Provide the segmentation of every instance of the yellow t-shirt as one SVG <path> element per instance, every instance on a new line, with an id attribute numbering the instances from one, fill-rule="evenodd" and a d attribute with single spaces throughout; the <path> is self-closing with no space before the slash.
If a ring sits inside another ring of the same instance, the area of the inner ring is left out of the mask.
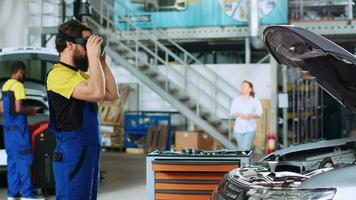
<path id="1" fill-rule="evenodd" d="M 15 79 L 9 79 L 4 83 L 2 87 L 2 91 L 9 91 L 9 90 L 14 92 L 15 99 L 17 100 L 21 100 L 26 99 L 25 91 L 23 83 L 22 83 Z"/>
<path id="2" fill-rule="evenodd" d="M 50 105 L 52 110 L 54 114 L 56 125 L 56 129 L 60 131 L 71 131 L 79 129 L 82 125 L 83 117 L 83 101 L 71 97 L 75 88 L 82 82 L 88 80 L 88 75 L 73 66 L 68 65 L 64 63 L 59 63 L 54 65 L 52 69 L 49 73 L 47 79 L 47 83 L 48 97 L 51 103 Z"/>
<path id="3" fill-rule="evenodd" d="M 80 83 L 87 80 L 89 76 L 85 73 L 81 71 L 77 71 L 69 68 L 60 63 L 54 65 L 53 69 L 51 71 L 48 75 L 47 80 L 47 89 L 48 91 L 52 91 L 68 99 L 70 99 L 71 96 L 74 90 L 78 85 Z"/>

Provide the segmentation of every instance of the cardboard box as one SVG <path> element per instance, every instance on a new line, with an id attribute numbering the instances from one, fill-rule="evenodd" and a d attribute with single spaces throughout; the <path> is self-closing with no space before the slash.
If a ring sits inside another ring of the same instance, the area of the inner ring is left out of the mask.
<path id="1" fill-rule="evenodd" d="M 214 147 L 214 140 L 212 137 L 205 133 L 201 131 L 176 131 L 175 134 L 175 147 L 177 151 L 180 151 L 187 148 L 194 148 L 200 150 L 212 150 Z"/>
<path id="2" fill-rule="evenodd" d="M 145 149 L 143 148 L 126 148 L 126 153 L 131 154 L 145 154 Z"/>

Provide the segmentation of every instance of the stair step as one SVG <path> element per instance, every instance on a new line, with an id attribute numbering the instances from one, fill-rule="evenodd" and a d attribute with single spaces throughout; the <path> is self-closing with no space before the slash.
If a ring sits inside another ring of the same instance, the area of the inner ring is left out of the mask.
<path id="1" fill-rule="evenodd" d="M 186 103 L 187 107 L 188 107 L 192 110 L 195 111 L 197 106 L 196 103 L 188 102 Z"/>
<path id="2" fill-rule="evenodd" d="M 201 112 L 200 115 L 202 117 L 207 119 L 207 118 L 211 116 L 212 115 L 208 112 Z"/>
<path id="3" fill-rule="evenodd" d="M 136 58 L 136 54 L 125 50 L 124 51 L 118 50 L 116 50 L 122 57 L 126 59 L 130 59 L 135 60 Z"/>
<path id="4" fill-rule="evenodd" d="M 149 69 L 149 66 L 145 64 L 139 64 L 138 67 L 141 71 L 145 71 L 145 70 Z"/>
<path id="5" fill-rule="evenodd" d="M 207 120 L 210 124 L 214 126 L 218 126 L 222 124 L 222 121 L 219 119 L 207 119 Z"/>
<path id="6" fill-rule="evenodd" d="M 183 102 L 190 100 L 190 97 L 185 95 L 180 95 L 176 97 L 178 98 L 177 99 Z"/>
<path id="7" fill-rule="evenodd" d="M 112 49 L 119 53 L 120 53 L 120 55 L 126 54 L 129 53 L 129 50 L 125 48 L 119 46 L 115 46 L 113 47 L 112 48 Z"/>
<path id="8" fill-rule="evenodd" d="M 229 133 L 229 128 L 225 126 L 221 126 L 217 127 L 217 130 L 223 135 L 227 137 Z"/>
<path id="9" fill-rule="evenodd" d="M 133 65 L 137 64 L 136 63 L 134 59 L 127 59 L 127 63 L 128 62 Z"/>
<path id="10" fill-rule="evenodd" d="M 127 61 L 132 65 L 135 67 L 136 67 L 136 63 L 135 59 L 131 58 L 127 58 Z M 141 71 L 145 71 L 139 67 L 142 67 L 143 64 L 138 64 L 137 68 L 138 67 Z"/>
<path id="11" fill-rule="evenodd" d="M 153 77 L 157 77 L 159 74 L 157 72 L 153 71 L 147 71 L 145 74 L 148 76 Z"/>
<path id="12" fill-rule="evenodd" d="M 179 89 L 175 88 L 171 88 L 170 87 L 169 92 L 174 95 L 178 93 L 179 91 Z"/>
<path id="13" fill-rule="evenodd" d="M 165 80 L 157 79 L 156 78 L 155 82 L 162 87 L 165 85 Z"/>

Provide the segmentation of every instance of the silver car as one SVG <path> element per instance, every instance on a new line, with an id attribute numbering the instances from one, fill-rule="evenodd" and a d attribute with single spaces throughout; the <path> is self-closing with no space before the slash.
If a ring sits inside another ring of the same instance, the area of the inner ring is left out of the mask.
<path id="1" fill-rule="evenodd" d="M 217 189 L 212 193 L 211 200 L 260 200 L 264 199 L 283 200 L 297 200 L 301 199 L 326 200 L 354 200 L 356 188 L 355 141 L 355 137 L 306 144 L 283 149 L 267 156 L 254 166 L 236 169 L 227 174 Z M 352 54 L 324 37 L 304 29 L 292 26 L 270 26 L 265 29 L 263 34 L 265 43 L 268 50 L 278 62 L 305 72 L 316 78 L 318 84 L 342 105 L 356 115 L 356 59 Z"/>
<path id="2" fill-rule="evenodd" d="M 270 161 L 279 161 L 276 167 L 276 171 L 290 171 L 299 173 L 312 171 L 318 169 L 330 167 L 336 167 L 351 164 L 355 161 L 356 137 L 352 137 L 348 138 L 345 138 L 313 142 L 306 144 L 302 144 L 278 150 L 266 156 L 257 163 L 267 167 Z"/>
<path id="3" fill-rule="evenodd" d="M 55 49 L 41 48 L 26 47 L 24 48 L 4 48 L 0 50 L 0 97 L 1 95 L 1 88 L 4 82 L 9 78 L 10 72 L 10 66 L 12 62 L 20 60 L 24 62 L 27 66 L 26 70 L 25 91 L 27 97 L 26 104 L 33 106 L 37 106 L 41 107 L 41 112 L 34 116 L 28 117 L 28 121 L 29 125 L 45 120 L 48 120 L 49 113 L 47 99 L 46 89 L 44 85 L 44 80 L 47 72 L 59 59 L 58 53 Z M 2 115 L 0 112 L 0 172 L 6 172 L 7 160 L 4 144 L 3 135 L 2 119 Z"/>

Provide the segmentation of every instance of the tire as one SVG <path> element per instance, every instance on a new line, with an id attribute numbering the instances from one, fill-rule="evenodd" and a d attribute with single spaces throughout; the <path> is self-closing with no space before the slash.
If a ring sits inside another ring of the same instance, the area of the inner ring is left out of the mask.
<path id="1" fill-rule="evenodd" d="M 6 172 L 1 172 L 0 175 L 0 187 L 7 187 L 7 177 Z"/>

